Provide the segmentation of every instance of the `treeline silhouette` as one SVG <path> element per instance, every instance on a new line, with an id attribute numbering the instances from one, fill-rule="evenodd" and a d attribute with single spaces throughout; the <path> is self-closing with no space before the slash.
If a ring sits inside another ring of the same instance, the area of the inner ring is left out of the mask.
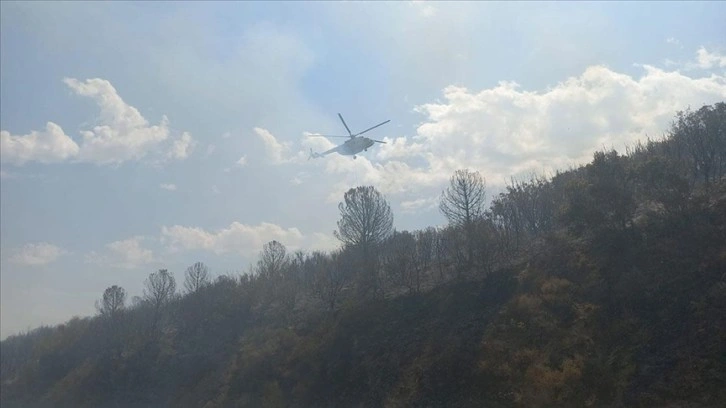
<path id="1" fill-rule="evenodd" d="M 343 197 L 336 236 L 343 244 L 336 252 L 289 252 L 283 243 L 272 241 L 263 246 L 258 262 L 250 274 L 213 276 L 208 267 L 199 261 L 184 272 L 183 289 L 177 290 L 176 276 L 166 269 L 149 274 L 143 295 L 129 300 L 123 287 L 111 286 L 99 297 L 96 315 L 10 337 L 0 344 L 0 401 L 3 407 L 188 407 L 493 406 L 542 407 L 625 406 L 726 406 L 726 105 L 722 102 L 677 113 L 669 131 L 660 139 L 635 144 L 623 155 L 613 150 L 597 151 L 589 164 L 546 176 L 511 181 L 487 206 L 485 178 L 465 168 L 454 173 L 439 205 L 450 225 L 407 232 L 393 230 L 393 215 L 385 197 L 370 185 L 350 189 Z"/>

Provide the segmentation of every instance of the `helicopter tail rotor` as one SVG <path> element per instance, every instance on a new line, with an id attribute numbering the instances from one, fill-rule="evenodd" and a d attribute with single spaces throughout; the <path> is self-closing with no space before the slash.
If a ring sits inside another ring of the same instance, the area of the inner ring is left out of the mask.
<path id="1" fill-rule="evenodd" d="M 312 151 L 312 148 L 310 148 L 310 154 L 308 160 L 309 160 L 313 158 L 317 158 L 322 157 L 322 155 L 318 153 Z"/>

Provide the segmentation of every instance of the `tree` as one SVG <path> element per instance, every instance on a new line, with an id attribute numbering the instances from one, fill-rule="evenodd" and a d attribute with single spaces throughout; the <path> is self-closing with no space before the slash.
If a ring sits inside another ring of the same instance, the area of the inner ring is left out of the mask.
<path id="1" fill-rule="evenodd" d="M 414 234 L 416 242 L 416 267 L 420 280 L 431 275 L 431 271 L 434 261 L 436 250 L 436 242 L 438 238 L 437 230 L 433 227 L 429 227 L 425 229 L 417 231 Z"/>
<path id="2" fill-rule="evenodd" d="M 185 280 L 184 284 L 185 288 L 188 293 L 194 293 L 203 287 L 210 284 L 210 276 L 208 267 L 203 262 L 196 262 L 185 270 Z"/>
<path id="3" fill-rule="evenodd" d="M 151 273 L 145 282 L 144 295 L 145 300 L 150 304 L 153 310 L 153 316 L 152 331 L 155 331 L 162 313 L 163 309 L 169 301 L 173 298 L 176 288 L 175 278 L 165 269 L 161 269 L 156 272 Z"/>
<path id="4" fill-rule="evenodd" d="M 726 173 L 726 103 L 720 102 L 712 106 L 704 106 L 695 112 L 689 110 L 677 113 L 677 118 L 671 129 L 672 136 L 678 144 L 684 146 L 689 156 L 694 177 L 703 177 L 703 181 L 707 184 L 717 180 Z"/>
<path id="5" fill-rule="evenodd" d="M 474 242 L 475 222 L 482 214 L 486 196 L 485 189 L 485 181 L 478 171 L 471 171 L 467 169 L 457 170 L 451 178 L 449 187 L 443 191 L 439 207 L 441 212 L 446 216 L 450 223 L 463 228 L 466 233 L 468 244 L 468 263 L 471 264 L 474 257 Z"/>
<path id="6" fill-rule="evenodd" d="M 286 318 L 289 312 L 293 310 L 296 303 L 298 292 L 298 285 L 295 268 L 297 266 L 293 264 L 285 246 L 279 242 L 274 240 L 265 244 L 258 260 L 256 269 L 262 285 L 262 300 L 269 305 L 278 305 L 280 310 Z"/>
<path id="7" fill-rule="evenodd" d="M 391 234 L 393 226 L 393 217 L 390 206 L 381 193 L 372 186 L 360 186 L 347 191 L 344 196 L 344 201 L 339 204 L 341 219 L 337 222 L 338 230 L 333 234 L 346 245 L 356 247 L 362 247 L 366 249 L 381 242 Z"/>
<path id="8" fill-rule="evenodd" d="M 147 301 L 151 303 L 154 308 L 159 308 L 171 300 L 176 290 L 176 285 L 174 277 L 165 269 L 161 269 L 156 272 L 150 274 L 145 283 L 144 295 Z"/>
<path id="9" fill-rule="evenodd" d="M 113 319 L 117 318 L 122 312 L 125 306 L 126 292 L 122 287 L 115 285 L 107 288 L 104 292 L 103 297 L 101 302 L 96 302 L 96 306 L 100 314 L 105 317 Z"/>
<path id="10" fill-rule="evenodd" d="M 391 234 L 393 227 L 393 216 L 389 205 L 382 194 L 372 186 L 360 186 L 347 191 L 344 196 L 344 201 L 339 204 L 341 218 L 338 222 L 338 230 L 333 234 L 346 245 L 348 250 L 353 251 L 359 256 L 361 260 L 358 279 L 358 289 L 363 296 L 371 289 L 381 296 L 383 287 L 380 282 L 376 263 L 377 259 L 372 250 Z"/>
<path id="11" fill-rule="evenodd" d="M 387 240 L 383 251 L 384 255 L 385 268 L 387 272 L 388 277 L 395 286 L 406 288 L 409 293 L 419 293 L 421 285 L 421 278 L 419 266 L 416 262 L 416 241 L 414 235 L 407 231 L 398 232 L 394 231 L 393 235 Z"/>
<path id="12" fill-rule="evenodd" d="M 286 248 L 283 244 L 275 240 L 265 243 L 257 266 L 259 276 L 269 279 L 279 278 L 289 261 Z"/>
<path id="13" fill-rule="evenodd" d="M 334 311 L 347 280 L 347 276 L 345 272 L 346 267 L 345 252 L 341 251 L 332 252 L 329 256 L 324 253 L 316 250 L 306 261 L 306 268 L 313 277 L 312 289 L 315 296 L 324 303 L 330 312 Z"/>

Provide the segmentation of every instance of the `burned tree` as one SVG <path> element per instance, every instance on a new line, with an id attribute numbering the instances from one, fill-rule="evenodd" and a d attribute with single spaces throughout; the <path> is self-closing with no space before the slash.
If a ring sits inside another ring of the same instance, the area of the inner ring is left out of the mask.
<path id="1" fill-rule="evenodd" d="M 359 264 L 363 273 L 358 280 L 360 290 L 364 293 L 371 289 L 380 294 L 382 288 L 377 269 L 377 257 L 374 252 L 375 248 L 392 233 L 393 225 L 393 216 L 389 204 L 381 193 L 372 186 L 360 186 L 347 191 L 344 196 L 344 201 L 339 204 L 341 217 L 338 223 L 338 230 L 333 234 L 350 250 L 355 252 L 361 260 Z"/>
<path id="2" fill-rule="evenodd" d="M 203 262 L 196 262 L 185 270 L 185 280 L 184 285 L 187 293 L 194 293 L 205 286 L 210 284 L 210 276 L 208 267 Z"/>
<path id="3" fill-rule="evenodd" d="M 333 234 L 347 246 L 369 248 L 381 242 L 391 234 L 393 225 L 393 217 L 390 206 L 381 193 L 371 186 L 360 186 L 345 193 L 343 202 L 338 205 L 342 217 L 338 222 L 338 230 Z"/>
<path id="4" fill-rule="evenodd" d="M 331 312 L 335 310 L 347 281 L 345 252 L 341 251 L 334 252 L 329 255 L 319 251 L 315 251 L 306 261 L 306 266 L 313 277 L 313 293 L 326 307 Z"/>
<path id="5" fill-rule="evenodd" d="M 121 286 L 113 285 L 105 290 L 103 296 L 102 301 L 96 303 L 96 308 L 103 317 L 114 319 L 118 317 L 122 312 L 125 306 L 126 292 Z"/>
<path id="6" fill-rule="evenodd" d="M 270 279 L 279 278 L 289 262 L 289 258 L 287 254 L 287 249 L 283 244 L 275 240 L 273 240 L 265 244 L 257 264 L 257 270 L 259 275 L 265 278 Z"/>
<path id="7" fill-rule="evenodd" d="M 474 258 L 474 237 L 476 221 L 482 215 L 486 197 L 485 188 L 485 181 L 478 171 L 465 170 L 457 170 L 451 178 L 449 187 L 443 191 L 440 202 L 440 210 L 447 218 L 451 224 L 464 229 L 467 239 L 467 261 L 470 266 Z"/>
<path id="8" fill-rule="evenodd" d="M 153 311 L 152 333 L 155 333 L 165 307 L 172 299 L 175 294 L 176 288 L 175 277 L 165 269 L 161 269 L 156 272 L 151 273 L 145 282 L 144 294 L 144 298 L 150 305 Z"/>

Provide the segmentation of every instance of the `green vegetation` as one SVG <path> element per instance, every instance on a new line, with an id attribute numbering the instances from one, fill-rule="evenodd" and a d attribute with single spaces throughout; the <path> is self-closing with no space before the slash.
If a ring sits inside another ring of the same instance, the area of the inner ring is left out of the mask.
<path id="1" fill-rule="evenodd" d="M 505 192 L 495 197 L 488 210 L 480 208 L 485 185 L 479 173 L 463 170 L 454 175 L 441 208 L 451 221 L 449 227 L 410 232 L 392 230 L 392 216 L 384 197 L 371 187 L 351 189 L 342 201 L 338 236 L 346 245 L 334 253 L 289 253 L 281 242 L 266 243 L 252 275 L 211 277 L 205 264 L 198 263 L 187 269 L 184 295 L 177 293 L 173 273 L 163 270 L 150 274 L 144 295 L 126 306 L 124 289 L 113 285 L 101 297 L 98 315 L 8 338 L 1 345 L 1 403 L 5 407 L 138 407 L 419 406 L 566 407 L 605 406 L 726 406 L 726 128 L 726 104 L 720 103 L 693 111 L 679 112 L 667 137 L 635 146 L 623 156 L 614 151 L 597 152 L 590 164 L 545 178 L 512 181 Z"/>

